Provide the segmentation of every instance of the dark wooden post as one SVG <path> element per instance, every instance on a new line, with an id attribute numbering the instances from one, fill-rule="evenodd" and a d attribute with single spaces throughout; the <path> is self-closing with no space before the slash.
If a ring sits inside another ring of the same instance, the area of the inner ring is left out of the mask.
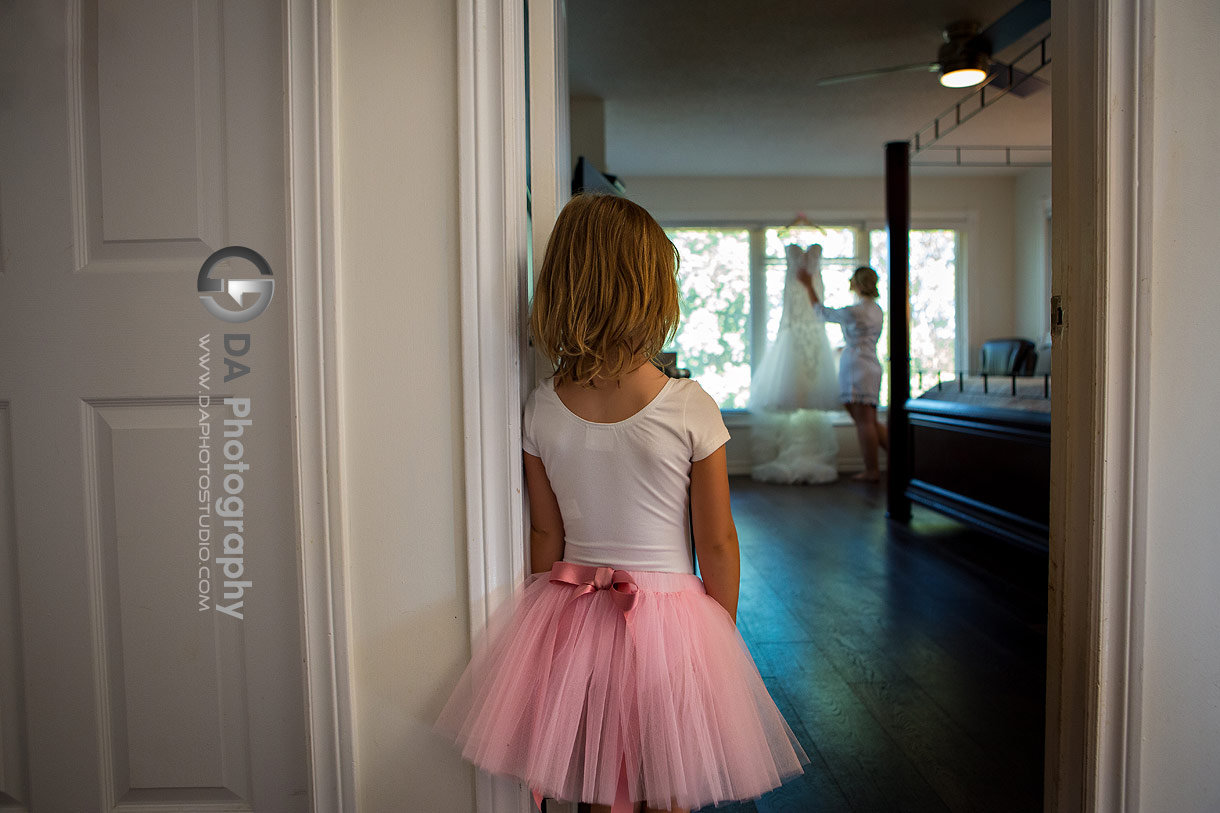
<path id="1" fill-rule="evenodd" d="M 886 207 L 889 255 L 889 350 L 890 370 L 888 424 L 890 449 L 887 454 L 887 517 L 904 523 L 911 518 L 911 500 L 905 495 L 910 478 L 910 449 L 909 422 L 905 405 L 910 396 L 909 282 L 910 174 L 909 143 L 902 141 L 887 143 L 885 148 L 886 184 Z"/>

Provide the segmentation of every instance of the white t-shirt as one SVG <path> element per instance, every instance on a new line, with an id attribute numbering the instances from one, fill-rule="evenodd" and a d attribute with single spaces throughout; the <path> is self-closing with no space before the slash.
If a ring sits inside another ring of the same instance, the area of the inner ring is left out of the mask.
<path id="1" fill-rule="evenodd" d="M 523 451 L 541 458 L 563 517 L 565 539 L 563 562 L 634 570 L 693 573 L 688 506 L 691 464 L 712 454 L 730 438 L 716 402 L 692 379 L 669 379 L 651 402 L 628 419 L 612 423 L 590 422 L 572 413 L 555 394 L 553 378 L 538 385 L 527 400 L 523 422 Z"/>

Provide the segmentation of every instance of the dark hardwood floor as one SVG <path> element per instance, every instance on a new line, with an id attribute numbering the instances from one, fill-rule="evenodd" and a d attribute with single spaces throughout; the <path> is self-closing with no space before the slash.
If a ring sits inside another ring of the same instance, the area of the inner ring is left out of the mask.
<path id="1" fill-rule="evenodd" d="M 920 508 L 908 527 L 885 520 L 883 488 L 846 481 L 826 486 L 771 486 L 733 477 L 733 510 L 741 541 L 742 581 L 738 625 L 772 694 L 812 761 L 805 774 L 757 801 L 714 808 L 719 812 L 826 811 L 1034 811 L 1041 810 L 1046 630 L 1046 556 L 1011 546 Z"/>

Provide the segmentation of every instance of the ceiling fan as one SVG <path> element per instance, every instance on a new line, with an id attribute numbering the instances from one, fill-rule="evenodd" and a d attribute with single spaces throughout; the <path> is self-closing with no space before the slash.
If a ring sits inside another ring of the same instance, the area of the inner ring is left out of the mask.
<path id="1" fill-rule="evenodd" d="M 941 84 L 947 87 L 962 88 L 976 86 L 990 79 L 1013 84 L 1012 92 L 1020 96 L 1029 95 L 1045 82 L 1024 81 L 1030 77 L 1022 71 L 992 60 L 991 55 L 1005 49 L 1050 18 L 1050 0 L 1023 0 L 982 31 L 976 21 L 959 21 L 947 25 L 943 32 L 944 42 L 939 49 L 936 61 L 881 68 L 819 79 L 817 85 L 823 86 L 911 71 L 939 72 Z"/>

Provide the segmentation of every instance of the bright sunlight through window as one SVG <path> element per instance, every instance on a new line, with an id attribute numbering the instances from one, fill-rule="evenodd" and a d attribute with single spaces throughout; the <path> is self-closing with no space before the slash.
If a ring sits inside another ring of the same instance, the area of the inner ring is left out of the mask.
<path id="1" fill-rule="evenodd" d="M 888 264 L 886 230 L 865 228 L 862 224 L 812 228 L 789 229 L 778 226 L 724 227 L 674 227 L 665 230 L 679 251 L 682 318 L 677 335 L 669 349 L 677 352 L 679 366 L 686 367 L 725 411 L 749 407 L 750 372 L 778 331 L 786 272 L 785 245 L 792 242 L 806 247 L 816 241 L 823 245 L 822 273 L 827 305 L 836 308 L 854 301 L 847 284 L 854 267 L 868 263 L 880 273 L 881 306 L 888 309 Z M 911 339 L 912 393 L 940 372 L 950 377 L 956 369 L 957 287 L 959 232 L 952 229 L 923 229 L 911 231 Z M 888 315 L 878 349 L 886 375 L 882 382 L 881 403 L 888 402 Z M 837 354 L 844 344 L 840 327 L 828 324 L 828 337 Z"/>

